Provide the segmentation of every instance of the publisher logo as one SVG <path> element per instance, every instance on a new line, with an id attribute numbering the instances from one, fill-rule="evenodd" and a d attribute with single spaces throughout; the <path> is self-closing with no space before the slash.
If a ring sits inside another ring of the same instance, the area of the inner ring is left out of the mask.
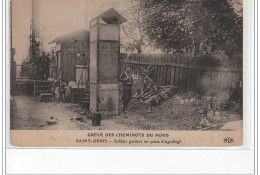
<path id="1" fill-rule="evenodd" d="M 234 139 L 230 137 L 227 137 L 222 140 L 226 143 L 233 143 L 234 141 Z"/>

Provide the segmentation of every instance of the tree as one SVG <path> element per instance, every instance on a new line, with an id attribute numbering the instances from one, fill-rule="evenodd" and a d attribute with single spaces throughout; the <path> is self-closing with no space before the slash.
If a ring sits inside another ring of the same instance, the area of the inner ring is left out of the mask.
<path id="1" fill-rule="evenodd" d="M 235 12 L 234 5 L 231 4 L 232 0 L 206 0 L 208 1 L 200 0 L 164 0 L 160 1 L 156 0 L 143 0 L 141 4 L 143 12 L 143 18 L 144 30 L 149 39 L 155 42 L 155 45 L 166 52 L 173 52 L 197 54 L 197 53 L 210 54 L 217 50 L 228 50 L 225 46 L 227 42 L 232 44 L 233 49 L 242 51 L 242 16 Z"/>
<path id="2" fill-rule="evenodd" d="M 41 55 L 35 56 L 35 54 L 33 55 L 31 50 L 32 47 L 30 46 L 28 50 L 27 57 L 22 63 L 21 69 L 20 76 L 24 77 L 28 77 L 34 79 L 38 79 L 42 78 L 44 74 L 48 76 L 49 76 L 49 59 L 50 55 L 49 54 L 47 55 L 46 56 L 44 52 L 41 53 Z"/>
<path id="3" fill-rule="evenodd" d="M 147 38 L 143 29 L 143 24 L 142 15 L 143 17 L 141 6 L 141 1 L 139 0 L 128 0 L 124 2 L 126 7 L 122 13 L 127 19 L 129 21 L 125 23 L 126 24 L 121 25 L 121 30 L 123 31 L 122 35 L 123 39 L 123 47 L 128 51 L 132 51 L 137 50 L 138 53 L 142 53 L 143 49 L 146 46 L 150 44 L 148 43 L 147 42 Z"/>

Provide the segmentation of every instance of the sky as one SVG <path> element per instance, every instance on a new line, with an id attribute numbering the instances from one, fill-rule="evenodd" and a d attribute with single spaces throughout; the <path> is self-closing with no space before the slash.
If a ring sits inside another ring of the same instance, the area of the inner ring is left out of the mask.
<path id="1" fill-rule="evenodd" d="M 100 14 L 104 11 L 110 8 L 114 8 L 120 12 L 124 13 L 124 9 L 129 5 L 129 0 L 34 0 L 38 7 L 39 22 L 40 34 L 44 47 L 47 52 L 51 46 L 47 44 L 57 37 L 71 32 L 75 30 L 82 29 L 89 29 L 89 21 L 93 18 Z M 31 4 L 32 0 L 12 0 L 12 47 L 16 49 L 15 60 L 17 64 L 21 64 L 27 54 L 29 46 L 30 25 L 31 11 Z M 244 1 L 240 0 L 238 1 L 241 3 Z"/>
<path id="2" fill-rule="evenodd" d="M 89 29 L 89 21 L 93 18 L 98 15 L 103 11 L 110 8 L 114 8 L 117 10 L 121 9 L 124 4 L 126 0 L 34 0 L 38 7 L 39 20 L 40 36 L 42 40 L 44 47 L 47 52 L 50 47 L 49 42 L 55 38 L 78 29 Z M 26 55 L 28 51 L 29 45 L 30 26 L 31 10 L 31 0 L 12 0 L 12 47 L 16 49 L 15 60 L 17 64 L 21 64 Z"/>

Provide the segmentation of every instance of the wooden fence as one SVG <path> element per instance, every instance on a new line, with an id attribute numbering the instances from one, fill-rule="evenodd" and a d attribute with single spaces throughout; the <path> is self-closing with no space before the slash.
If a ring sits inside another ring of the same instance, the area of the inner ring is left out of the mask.
<path id="1" fill-rule="evenodd" d="M 190 55 L 186 54 L 172 55 L 152 55 L 134 54 L 127 56 L 121 53 L 121 71 L 124 70 L 127 64 L 131 65 L 133 69 L 133 75 L 138 78 L 142 73 L 141 67 L 146 68 L 150 65 L 155 69 L 152 75 L 152 79 L 155 81 L 156 85 L 175 85 L 179 87 L 185 91 L 195 91 L 199 93 L 213 96 L 222 93 L 230 97 L 234 96 L 236 97 L 242 98 L 242 57 L 238 56 L 231 59 L 229 58 L 205 57 L 194 57 Z"/>

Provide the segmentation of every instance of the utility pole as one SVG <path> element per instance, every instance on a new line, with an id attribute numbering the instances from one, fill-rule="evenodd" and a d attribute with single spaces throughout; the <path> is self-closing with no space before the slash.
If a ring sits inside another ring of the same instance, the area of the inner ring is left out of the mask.
<path id="1" fill-rule="evenodd" d="M 30 33 L 30 59 L 31 61 L 35 61 L 36 58 L 39 58 L 40 54 L 40 45 L 39 28 L 39 22 L 38 7 L 37 2 L 36 4 L 35 0 L 32 0 L 31 18 Z"/>

